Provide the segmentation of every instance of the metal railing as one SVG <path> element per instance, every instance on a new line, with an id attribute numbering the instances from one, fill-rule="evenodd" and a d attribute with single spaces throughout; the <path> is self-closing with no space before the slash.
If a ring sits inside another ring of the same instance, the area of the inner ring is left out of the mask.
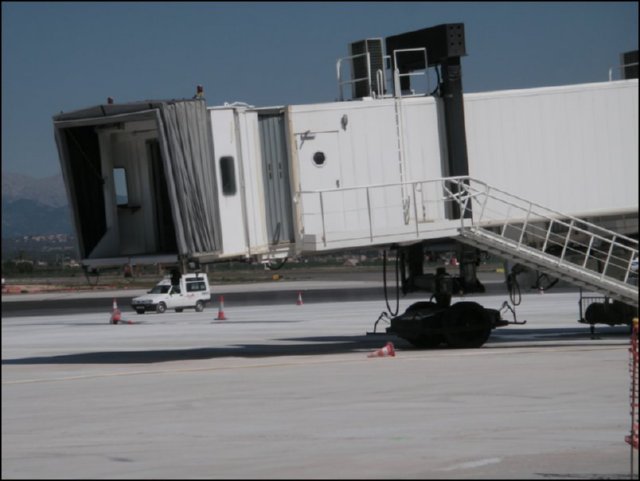
<path id="1" fill-rule="evenodd" d="M 304 204 L 302 210 L 307 219 L 315 218 L 315 232 L 321 231 L 322 246 L 327 247 L 330 243 L 339 248 L 338 242 L 360 240 L 361 245 L 381 244 L 390 239 L 411 241 L 417 239 L 450 236 L 452 225 L 460 236 L 472 236 L 484 244 L 496 244 L 516 257 L 527 257 L 557 273 L 558 277 L 570 274 L 573 279 L 580 278 L 592 286 L 604 286 L 637 297 L 637 273 L 633 267 L 638 257 L 638 241 L 581 219 L 555 211 L 466 176 L 437 179 L 297 192 L 296 200 Z M 454 218 L 454 204 L 462 214 L 458 220 Z M 308 229 L 304 232 L 313 232 L 314 228 Z"/>
<path id="2" fill-rule="evenodd" d="M 337 78 L 339 90 L 339 100 L 344 101 L 343 88 L 344 84 L 355 84 L 366 80 L 370 96 L 372 95 L 371 68 L 369 52 L 363 53 L 338 59 L 336 64 Z M 354 78 L 346 80 L 342 80 L 342 62 L 345 60 L 351 60 L 361 57 L 366 57 L 367 75 L 366 77 Z"/>
<path id="3" fill-rule="evenodd" d="M 638 241 L 584 220 L 558 212 L 493 187 L 483 182 L 468 178 L 459 178 L 449 180 L 449 196 L 460 204 L 462 212 L 470 207 L 474 214 L 469 218 L 461 218 L 461 233 L 467 231 L 489 236 L 508 245 L 513 252 L 530 255 L 546 256 L 547 265 L 551 257 L 559 271 L 571 271 L 574 276 L 588 281 L 593 285 L 623 288 L 627 292 L 634 283 L 637 298 L 637 272 L 632 268 L 638 257 Z"/>
<path id="4" fill-rule="evenodd" d="M 416 48 L 398 49 L 393 51 L 394 62 L 394 66 L 398 65 L 397 58 L 398 54 L 412 52 L 422 52 L 424 56 L 424 62 L 425 66 L 424 71 L 411 72 L 400 74 L 398 69 L 396 67 L 393 72 L 394 92 L 395 97 L 409 96 L 403 94 L 401 89 L 400 80 L 403 77 L 420 76 L 425 76 L 427 85 L 425 93 L 430 92 L 430 85 L 429 78 L 427 74 L 428 62 L 426 48 L 422 47 L 423 48 Z M 416 95 L 413 91 L 410 95 Z"/>
<path id="5" fill-rule="evenodd" d="M 346 85 L 354 85 L 360 82 L 367 82 L 367 88 L 369 96 L 382 97 L 386 97 L 387 77 L 387 72 L 391 69 L 385 66 L 391 58 L 390 54 L 382 56 L 383 68 L 372 72 L 370 52 L 365 52 L 360 54 L 339 58 L 336 63 L 336 71 L 339 93 L 338 100 L 344 101 L 344 91 L 343 87 Z M 428 74 L 428 60 L 426 47 L 414 48 L 400 49 L 393 51 L 393 65 L 397 65 L 397 59 L 400 54 L 406 54 L 412 52 L 422 53 L 424 57 L 424 62 L 425 66 L 424 71 L 409 72 L 400 74 L 397 68 L 393 69 L 389 74 L 393 83 L 394 90 L 393 95 L 396 97 L 419 96 L 430 93 L 430 80 Z M 351 78 L 343 81 L 342 66 L 344 61 L 351 61 L 351 72 L 353 75 L 353 59 L 365 57 L 367 72 L 367 77 Z M 414 76 L 424 76 L 426 80 L 426 89 L 424 93 L 416 93 L 413 91 L 409 94 L 403 94 L 400 83 L 400 79 L 404 77 L 411 77 Z M 377 88 L 374 89 L 372 81 L 375 77 Z"/>

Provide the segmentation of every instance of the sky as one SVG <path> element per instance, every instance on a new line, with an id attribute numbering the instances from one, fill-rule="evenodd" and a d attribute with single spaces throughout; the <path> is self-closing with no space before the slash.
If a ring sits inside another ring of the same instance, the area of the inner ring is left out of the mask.
<path id="1" fill-rule="evenodd" d="M 239 101 L 260 107 L 280 105 L 331 102 L 337 100 L 336 60 L 348 56 L 349 43 L 368 38 L 384 37 L 447 23 L 464 23 L 467 55 L 462 58 L 462 80 L 464 93 L 607 81 L 610 68 L 620 64 L 620 53 L 638 49 L 638 2 L 16 2 L 2 1 L 2 171 L 44 178 L 61 173 L 53 131 L 52 115 L 105 103 L 108 96 L 117 103 L 153 99 L 192 98 L 197 84 L 203 84 L 207 106 Z"/>

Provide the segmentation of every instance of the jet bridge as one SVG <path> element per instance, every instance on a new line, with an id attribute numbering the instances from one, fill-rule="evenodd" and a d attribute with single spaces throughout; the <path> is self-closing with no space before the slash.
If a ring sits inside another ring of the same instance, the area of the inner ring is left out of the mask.
<path id="1" fill-rule="evenodd" d="M 220 220 L 214 199 L 217 194 L 214 172 L 210 165 L 211 145 L 207 130 L 206 108 L 202 100 L 186 101 L 149 101 L 118 105 L 109 104 L 54 116 L 54 127 L 61 165 L 78 240 L 80 255 L 85 264 L 93 265 L 144 262 L 176 262 L 179 256 L 198 251 L 217 251 L 220 247 Z"/>

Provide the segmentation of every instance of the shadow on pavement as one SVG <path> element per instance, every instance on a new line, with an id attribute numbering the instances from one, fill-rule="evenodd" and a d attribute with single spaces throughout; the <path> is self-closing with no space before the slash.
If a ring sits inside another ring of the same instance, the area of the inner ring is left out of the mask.
<path id="1" fill-rule="evenodd" d="M 388 334 L 351 336 L 322 336 L 273 339 L 288 344 L 244 344 L 222 347 L 183 349 L 140 350 L 136 351 L 109 351 L 71 354 L 13 359 L 2 359 L 2 365 L 69 364 L 140 364 L 190 360 L 199 360 L 232 357 L 256 358 L 262 357 L 318 355 L 340 354 L 371 351 L 380 348 L 388 341 L 393 341 L 397 348 L 406 352 L 419 352 L 423 350 L 414 347 L 404 340 Z M 592 339 L 588 330 L 583 328 L 569 329 L 555 328 L 518 330 L 517 328 L 503 328 L 493 333 L 488 343 L 480 349 L 586 347 L 620 346 L 620 340 L 629 339 L 629 333 L 625 326 L 603 329 L 597 333 L 596 339 Z M 445 346 L 430 350 L 452 350 Z M 508 346 L 504 343 L 517 343 Z"/>

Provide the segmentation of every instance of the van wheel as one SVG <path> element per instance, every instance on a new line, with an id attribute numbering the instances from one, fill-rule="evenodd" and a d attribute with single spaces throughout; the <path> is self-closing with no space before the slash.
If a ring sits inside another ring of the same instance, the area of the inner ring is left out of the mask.
<path id="1" fill-rule="evenodd" d="M 165 303 L 161 302 L 157 305 L 156 310 L 156 312 L 160 314 L 164 313 L 166 311 L 166 307 Z"/>
<path id="2" fill-rule="evenodd" d="M 176 307 L 175 312 L 180 313 L 183 311 L 183 308 L 177 308 Z"/>
<path id="3" fill-rule="evenodd" d="M 141 309 L 136 309 L 137 314 L 145 314 L 145 309 L 143 308 Z"/>
<path id="4" fill-rule="evenodd" d="M 204 309 L 204 304 L 202 301 L 198 301 L 195 306 L 196 313 L 197 312 L 202 312 Z"/>

